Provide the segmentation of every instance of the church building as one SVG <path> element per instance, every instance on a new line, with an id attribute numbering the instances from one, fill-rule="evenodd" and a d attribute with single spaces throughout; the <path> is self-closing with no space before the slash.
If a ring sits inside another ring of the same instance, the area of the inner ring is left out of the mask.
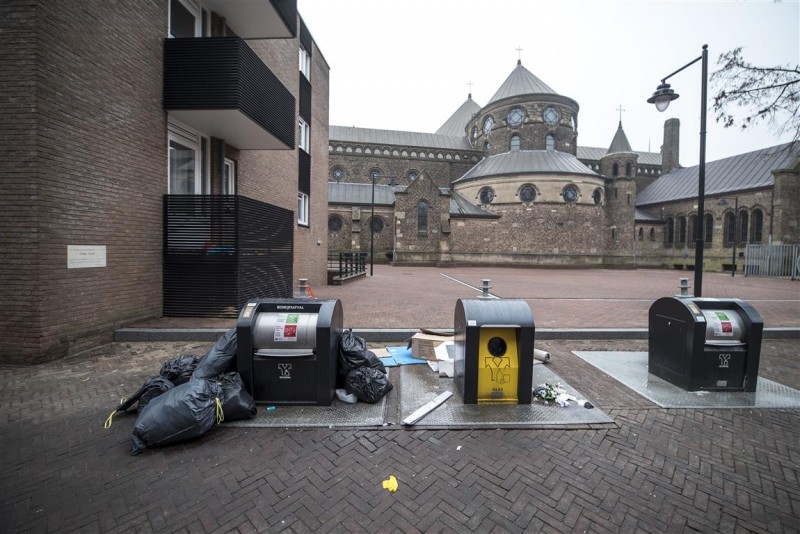
<path id="1" fill-rule="evenodd" d="M 375 262 L 423 265 L 495 265 L 694 269 L 694 242 L 701 228 L 705 239 L 704 270 L 720 271 L 736 268 L 730 250 L 738 244 L 742 259 L 746 243 L 800 243 L 800 187 L 797 146 L 782 145 L 706 164 L 706 197 L 703 221 L 697 221 L 697 167 L 682 168 L 679 163 L 679 121 L 671 118 L 664 125 L 664 142 L 660 153 L 634 151 L 620 122 L 607 148 L 579 146 L 580 104 L 572 98 L 558 93 L 519 63 L 485 106 L 478 105 L 470 95 L 435 133 L 428 133 L 331 126 L 329 138 L 329 180 L 328 251 L 333 255 L 343 252 L 371 252 Z"/>

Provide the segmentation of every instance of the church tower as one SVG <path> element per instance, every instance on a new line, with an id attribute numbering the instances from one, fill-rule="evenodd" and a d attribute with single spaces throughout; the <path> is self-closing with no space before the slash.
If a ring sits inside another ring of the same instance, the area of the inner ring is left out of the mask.
<path id="1" fill-rule="evenodd" d="M 605 212 L 606 226 L 604 240 L 606 247 L 606 264 L 617 265 L 631 265 L 630 257 L 633 253 L 635 226 L 636 170 L 639 156 L 631 149 L 620 120 L 618 129 L 606 154 L 600 161 L 601 173 L 605 178 Z"/>

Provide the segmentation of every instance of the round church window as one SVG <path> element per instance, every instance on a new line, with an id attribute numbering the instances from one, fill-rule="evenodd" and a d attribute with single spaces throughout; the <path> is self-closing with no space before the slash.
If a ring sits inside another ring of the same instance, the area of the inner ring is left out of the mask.
<path id="1" fill-rule="evenodd" d="M 374 233 L 380 233 L 384 228 L 384 222 L 382 218 L 378 216 L 375 217 L 371 218 L 370 217 L 369 226 Z"/>
<path id="2" fill-rule="evenodd" d="M 333 215 L 329 217 L 328 224 L 329 232 L 333 233 L 337 233 L 342 230 L 343 225 L 343 221 L 341 217 L 337 215 Z"/>
<path id="3" fill-rule="evenodd" d="M 483 130 L 485 134 L 489 134 L 491 132 L 494 122 L 494 120 L 492 116 L 488 116 L 484 121 L 483 126 Z"/>
<path id="4" fill-rule="evenodd" d="M 560 114 L 557 108 L 550 106 L 545 109 L 543 113 L 543 117 L 545 122 L 550 125 L 553 125 L 559 122 Z"/>
<path id="5" fill-rule="evenodd" d="M 495 193 L 493 189 L 489 187 L 485 187 L 480 190 L 479 194 L 479 198 L 482 204 L 490 204 L 495 197 Z"/>
<path id="6" fill-rule="evenodd" d="M 417 177 L 417 171 L 413 170 L 410 170 L 406 175 L 406 180 L 409 182 L 413 182 Z"/>
<path id="7" fill-rule="evenodd" d="M 520 188 L 519 193 L 519 197 L 522 202 L 533 202 L 536 197 L 536 190 L 533 185 L 529 184 L 525 184 Z"/>
<path id="8" fill-rule="evenodd" d="M 525 114 L 522 108 L 516 107 L 509 112 L 507 117 L 507 121 L 508 125 L 515 128 L 520 126 L 525 118 Z"/>
<path id="9" fill-rule="evenodd" d="M 345 174 L 345 173 L 342 167 L 337 166 L 332 169 L 331 174 L 333 181 L 337 182 L 337 183 L 341 181 Z"/>
<path id="10" fill-rule="evenodd" d="M 565 201 L 569 203 L 573 203 L 577 201 L 578 197 L 578 191 L 576 187 L 572 185 L 568 185 L 563 189 L 562 194 Z"/>

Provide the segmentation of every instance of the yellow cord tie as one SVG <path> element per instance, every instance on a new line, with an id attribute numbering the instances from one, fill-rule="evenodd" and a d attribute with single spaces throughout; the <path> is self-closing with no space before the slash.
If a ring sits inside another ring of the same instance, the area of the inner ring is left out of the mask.
<path id="1" fill-rule="evenodd" d="M 224 414 L 221 400 L 217 397 L 215 398 L 216 408 L 216 418 L 217 424 L 221 424 L 224 420 Z"/>
<path id="2" fill-rule="evenodd" d="M 118 413 L 116 408 L 115 410 L 111 412 L 111 413 L 106 420 L 104 424 L 104 429 L 109 429 L 112 425 L 113 416 L 117 413 Z M 122 397 L 120 401 L 120 405 L 124 404 L 127 398 L 123 397 Z"/>

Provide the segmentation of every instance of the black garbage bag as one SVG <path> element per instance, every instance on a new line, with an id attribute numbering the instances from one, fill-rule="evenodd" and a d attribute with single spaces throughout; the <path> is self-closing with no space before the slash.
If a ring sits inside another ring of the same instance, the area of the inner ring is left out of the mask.
<path id="1" fill-rule="evenodd" d="M 346 379 L 345 389 L 356 396 L 360 400 L 371 403 L 377 402 L 393 389 L 393 386 L 389 380 L 388 375 L 375 368 L 367 367 L 360 367 L 349 372 Z"/>
<path id="2" fill-rule="evenodd" d="M 228 331 L 220 337 L 207 353 L 205 356 L 201 357 L 192 376 L 194 378 L 215 378 L 222 374 L 234 369 L 237 350 L 237 343 L 236 330 L 235 328 Z"/>
<path id="3" fill-rule="evenodd" d="M 213 427 L 216 422 L 221 422 L 221 387 L 216 380 L 195 379 L 180 385 L 153 399 L 140 413 L 131 436 L 132 442 L 132 455 L 137 455 L 149 448 L 166 445 L 201 436 Z"/>
<path id="4" fill-rule="evenodd" d="M 339 370 L 341 379 L 345 379 L 350 371 L 363 367 L 370 367 L 378 370 L 385 374 L 386 370 L 384 365 L 380 360 L 373 352 L 368 350 L 364 339 L 354 334 L 350 328 L 343 332 L 340 340 L 339 361 Z"/>
<path id="5" fill-rule="evenodd" d="M 189 354 L 175 357 L 165 362 L 162 366 L 159 374 L 168 379 L 175 385 L 179 385 L 190 380 L 198 364 L 200 358 L 195 355 Z"/>
<path id="6" fill-rule="evenodd" d="M 255 417 L 257 410 L 253 397 L 245 390 L 243 382 L 238 372 L 229 372 L 221 375 L 218 379 L 222 392 L 222 407 L 225 421 L 230 421 L 248 419 Z"/>
<path id="7" fill-rule="evenodd" d="M 138 401 L 138 411 L 140 411 L 154 398 L 166 392 L 174 387 L 174 383 L 165 377 L 159 375 L 150 377 L 147 379 L 138 391 L 128 398 L 117 408 L 117 412 L 124 412 L 131 408 Z"/>

